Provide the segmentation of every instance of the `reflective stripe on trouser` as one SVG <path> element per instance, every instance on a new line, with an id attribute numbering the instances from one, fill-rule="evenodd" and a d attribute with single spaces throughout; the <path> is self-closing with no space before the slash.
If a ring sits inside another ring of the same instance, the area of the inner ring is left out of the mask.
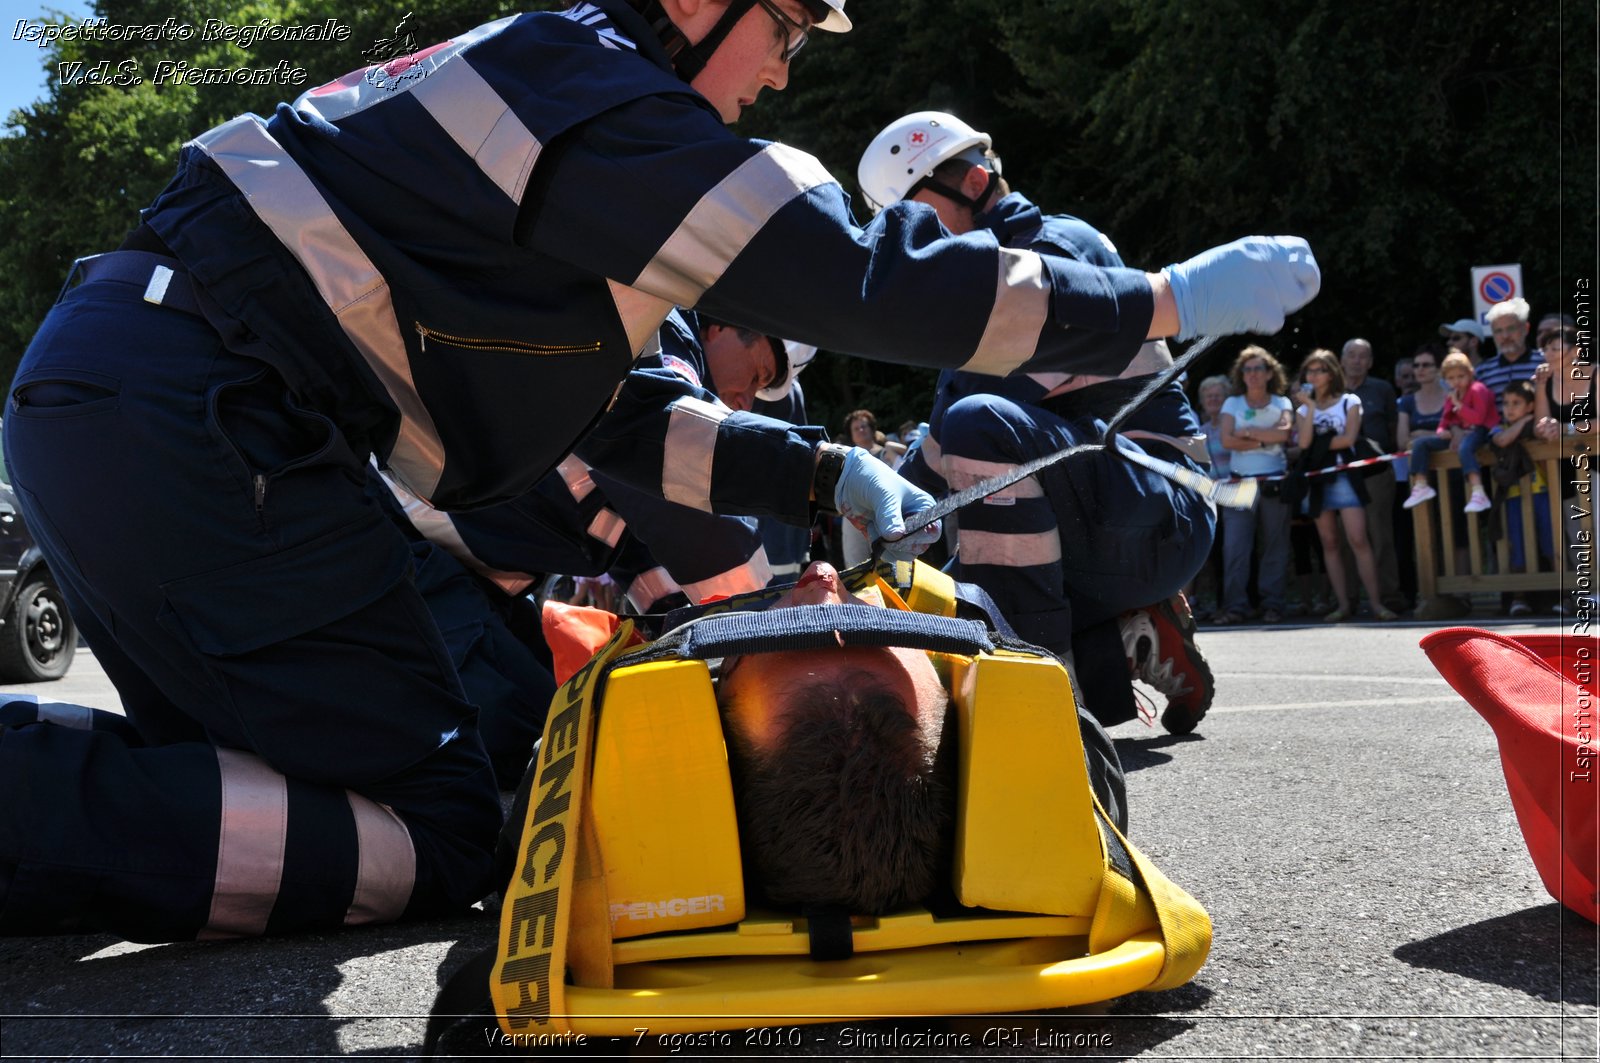
<path id="1" fill-rule="evenodd" d="M 1216 515 L 1202 498 L 1147 470 L 1105 453 L 1091 453 L 1053 465 L 989 501 L 964 508 L 960 515 L 961 545 L 956 576 L 987 589 L 1023 638 L 1051 637 L 1042 644 L 1060 647 L 1067 627 L 1080 629 L 1174 595 L 1202 564 L 1213 536 Z M 990 395 L 974 395 L 956 402 L 946 413 L 941 437 L 945 475 L 957 489 L 959 477 L 986 474 L 1099 437 L 1100 424 L 1086 417 L 1069 422 L 1048 411 Z"/>
<path id="2" fill-rule="evenodd" d="M 210 920 L 222 832 L 222 791 L 214 746 L 248 752 L 286 777 L 285 870 L 263 932 L 334 928 L 346 923 L 361 880 L 394 882 L 403 872 L 397 846 L 365 841 L 396 834 L 346 791 L 395 810 L 410 834 L 415 880 L 402 914 L 383 899 L 369 905 L 376 919 L 450 912 L 481 898 L 488 885 L 499 805 L 490 767 L 442 639 L 411 581 L 407 540 L 364 492 L 365 463 L 321 413 L 299 406 L 272 369 L 227 351 L 202 319 L 147 304 L 136 286 L 93 281 L 72 290 L 47 318 L 19 368 L 3 430 L 18 500 L 72 610 L 147 747 L 137 749 L 100 732 L 48 726 L 6 728 L 0 782 L 0 873 L 13 879 L 0 893 L 0 923 L 14 931 L 92 926 L 144 940 L 194 936 Z M 390 853 L 366 869 L 343 870 L 364 851 Z M 159 872 L 165 887 L 142 880 Z"/>
<path id="3" fill-rule="evenodd" d="M 410 901 L 416 863 L 408 832 L 391 810 L 348 791 L 287 779 L 252 755 L 193 742 L 140 748 L 111 733 L 40 723 L 0 730 L 0 790 L 7 805 L 0 837 L 0 933 L 11 935 L 109 931 L 137 940 L 156 941 L 251 935 L 397 919 Z"/>

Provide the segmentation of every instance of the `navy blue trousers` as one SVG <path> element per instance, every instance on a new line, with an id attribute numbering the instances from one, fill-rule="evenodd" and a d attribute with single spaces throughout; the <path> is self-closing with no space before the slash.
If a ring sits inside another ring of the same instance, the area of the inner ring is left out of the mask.
<path id="1" fill-rule="evenodd" d="M 1093 452 L 1062 461 L 984 501 L 964 508 L 959 514 L 960 546 L 955 576 L 986 589 L 1022 638 L 1059 652 L 1072 651 L 1086 700 L 1102 723 L 1115 723 L 1134 715 L 1131 687 L 1116 617 L 1175 595 L 1203 564 L 1215 532 L 1216 513 L 1208 501 L 1151 471 L 1105 452 Z M 1085 390 L 1082 414 L 1068 417 L 987 393 L 965 397 L 946 410 L 941 434 L 943 471 L 952 491 L 1041 456 L 1100 439 L 1106 422 L 1086 408 L 1103 405 L 1107 418 L 1136 388 L 1119 382 Z M 1145 407 L 1128 427 L 1177 436 L 1195 432 L 1194 415 L 1175 384 Z M 1140 446 L 1163 460 L 1186 462 L 1178 452 L 1165 444 L 1118 440 L 1122 447 Z"/>
<path id="2" fill-rule="evenodd" d="M 363 490 L 367 454 L 349 446 L 333 417 L 298 404 L 272 367 L 228 350 L 203 318 L 146 303 L 138 286 L 96 280 L 73 289 L 49 314 L 17 372 L 4 424 L 5 452 L 21 506 L 78 623 L 120 694 L 133 733 L 11 718 L 0 731 L 0 933 L 108 930 L 139 941 L 296 931 L 435 914 L 468 905 L 487 893 L 500 810 L 493 774 L 444 641 L 412 583 L 409 544 Z"/>

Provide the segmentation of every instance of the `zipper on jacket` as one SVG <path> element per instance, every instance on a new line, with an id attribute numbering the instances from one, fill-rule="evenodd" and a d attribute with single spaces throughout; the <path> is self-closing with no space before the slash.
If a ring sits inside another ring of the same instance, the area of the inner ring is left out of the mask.
<path id="1" fill-rule="evenodd" d="M 418 322 L 415 327 L 420 339 L 420 349 L 425 352 L 429 339 L 448 346 L 477 351 L 497 351 L 509 353 L 533 355 L 566 355 L 598 352 L 602 346 L 599 341 L 586 344 L 546 345 L 516 340 L 458 336 L 428 327 Z"/>

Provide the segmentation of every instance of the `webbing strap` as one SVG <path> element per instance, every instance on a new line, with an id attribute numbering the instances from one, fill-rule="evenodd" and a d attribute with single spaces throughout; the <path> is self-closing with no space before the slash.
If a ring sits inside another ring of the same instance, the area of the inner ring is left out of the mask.
<path id="1" fill-rule="evenodd" d="M 809 954 L 813 961 L 827 961 L 851 958 L 853 954 L 853 939 L 852 926 L 848 910 L 838 905 L 806 905 L 802 912 L 807 925 Z"/>
<path id="2" fill-rule="evenodd" d="M 1113 825 L 1098 799 L 1094 797 L 1097 820 L 1106 843 L 1107 861 L 1089 935 L 1089 950 L 1094 955 L 1119 945 L 1136 933 L 1159 928 L 1165 950 L 1161 974 L 1144 990 L 1156 991 L 1174 988 L 1190 981 L 1206 960 L 1212 940 L 1212 925 L 1208 915 L 1195 899 L 1171 881 Z M 1121 849 L 1131 864 L 1131 878 L 1118 866 Z"/>
<path id="3" fill-rule="evenodd" d="M 881 609 L 867 605 L 799 605 L 787 609 L 725 614 L 704 619 L 688 630 L 683 653 L 698 659 L 747 653 L 837 648 L 847 646 L 901 646 L 938 652 L 969 655 L 993 651 L 993 643 L 980 622 Z"/>

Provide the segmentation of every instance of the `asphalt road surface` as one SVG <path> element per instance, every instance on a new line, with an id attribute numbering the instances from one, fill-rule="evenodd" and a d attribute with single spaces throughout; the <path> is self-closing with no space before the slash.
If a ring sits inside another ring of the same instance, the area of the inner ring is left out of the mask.
<path id="1" fill-rule="evenodd" d="M 655 1041 L 591 1044 L 588 1058 L 713 1054 L 759 1058 L 787 1054 L 856 1059 L 1022 1055 L 1052 1058 L 1596 1059 L 1597 928 L 1557 905 L 1542 888 L 1514 822 L 1491 731 L 1435 672 L 1416 644 L 1428 625 L 1349 625 L 1204 631 L 1201 642 L 1217 673 L 1218 703 L 1196 735 L 1178 739 L 1133 722 L 1113 731 L 1130 777 L 1131 835 L 1165 873 L 1205 904 L 1215 924 L 1214 950 L 1196 979 L 1184 988 L 1045 1015 L 973 1017 L 808 1027 L 799 1048 L 746 1047 L 742 1036 L 714 1054 Z M 0 940 L 0 1057 L 54 1059 L 166 1056 L 214 1059 L 416 1057 L 428 1010 L 441 980 L 496 937 L 492 911 L 451 920 L 290 939 L 139 946 L 104 936 Z M 92 656 L 84 655 L 64 682 L 17 689 L 108 708 L 117 702 Z M 446 1039 L 447 1058 L 503 1058 L 483 1023 L 466 1022 Z M 964 1034 L 973 1048 L 920 1051 L 917 1042 L 956 1041 Z M 1553 622 L 1502 627 L 1502 631 L 1560 630 Z"/>

